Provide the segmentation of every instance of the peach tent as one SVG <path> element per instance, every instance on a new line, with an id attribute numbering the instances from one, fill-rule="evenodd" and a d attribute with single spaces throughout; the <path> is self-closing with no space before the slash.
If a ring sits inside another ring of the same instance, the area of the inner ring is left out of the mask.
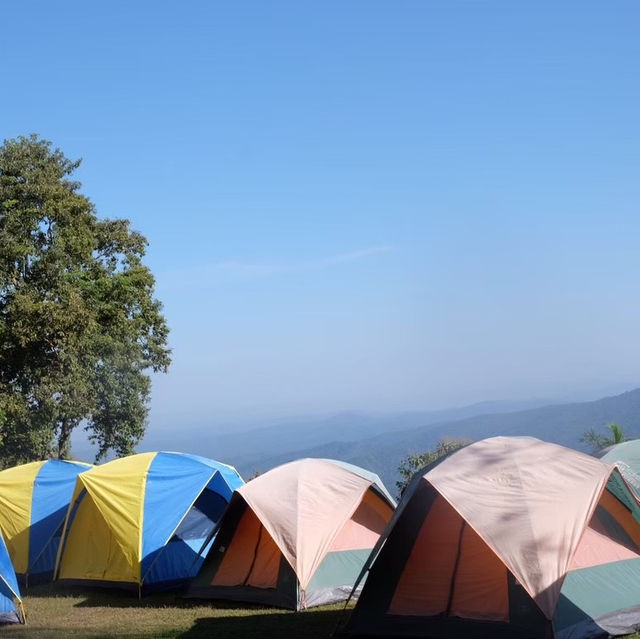
<path id="1" fill-rule="evenodd" d="M 298 610 L 347 598 L 364 563 L 392 515 L 395 504 L 377 476 L 355 466 L 332 460 L 304 459 L 280 466 L 256 478 L 236 491 L 222 521 L 220 529 L 200 572 L 190 588 L 188 596 L 254 602 Z"/>
<path id="2" fill-rule="evenodd" d="M 640 508 L 617 469 L 596 459 L 566 448 L 527 437 L 497 437 L 474 443 L 416 474 L 381 541 L 361 596 L 345 629 L 350 636 L 439 637 L 493 637 L 577 639 L 631 633 L 640 625 Z"/>

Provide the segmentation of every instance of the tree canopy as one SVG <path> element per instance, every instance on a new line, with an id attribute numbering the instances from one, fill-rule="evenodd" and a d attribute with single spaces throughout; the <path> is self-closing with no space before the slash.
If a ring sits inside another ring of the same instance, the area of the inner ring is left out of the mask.
<path id="1" fill-rule="evenodd" d="M 80 192 L 81 184 L 71 178 L 81 162 L 68 159 L 48 142 L 34 135 L 5 141 L 0 148 L 0 461 L 5 464 L 56 456 L 64 458 L 70 455 L 70 437 L 73 429 L 82 425 L 98 448 L 98 459 L 112 449 L 118 455 L 129 454 L 145 432 L 151 386 L 150 372 L 166 371 L 171 361 L 167 343 L 168 329 L 160 302 L 154 297 L 155 281 L 151 271 L 141 262 L 148 242 L 123 219 L 99 219 L 91 201 Z"/>
<path id="2" fill-rule="evenodd" d="M 601 450 L 610 446 L 626 441 L 627 438 L 623 428 L 619 425 L 615 423 L 609 423 L 606 427 L 610 434 L 608 435 L 599 434 L 594 428 L 584 432 L 580 440 L 582 442 L 589 444 L 592 450 L 592 453 L 596 453 Z"/>

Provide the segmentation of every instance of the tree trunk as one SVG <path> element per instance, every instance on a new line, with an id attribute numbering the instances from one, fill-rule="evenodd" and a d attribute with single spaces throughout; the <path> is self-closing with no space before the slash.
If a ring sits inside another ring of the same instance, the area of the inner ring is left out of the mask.
<path id="1" fill-rule="evenodd" d="M 73 427 L 73 421 L 65 418 L 61 423 L 59 436 L 58 437 L 58 459 L 70 459 L 71 455 L 71 443 L 70 438 Z"/>

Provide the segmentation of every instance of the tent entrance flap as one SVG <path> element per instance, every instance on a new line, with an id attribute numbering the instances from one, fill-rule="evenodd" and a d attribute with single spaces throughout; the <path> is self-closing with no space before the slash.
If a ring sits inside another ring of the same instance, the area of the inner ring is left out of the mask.
<path id="1" fill-rule="evenodd" d="M 421 527 L 396 588 L 388 610 L 388 614 L 431 616 L 438 615 L 457 616 L 481 620 L 508 621 L 508 604 L 507 571 L 505 566 L 470 526 L 466 526 L 462 518 L 442 496 L 438 495 Z M 454 538 L 458 543 L 451 543 Z"/>
<path id="2" fill-rule="evenodd" d="M 259 588 L 275 588 L 277 585 L 280 560 L 282 554 L 269 534 L 251 508 L 246 508 L 230 544 L 211 583 L 214 586 L 253 586 Z"/>

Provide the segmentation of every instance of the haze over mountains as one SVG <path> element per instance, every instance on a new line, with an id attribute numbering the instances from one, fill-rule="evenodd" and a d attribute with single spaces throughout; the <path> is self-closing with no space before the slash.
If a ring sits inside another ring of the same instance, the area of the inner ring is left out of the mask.
<path id="1" fill-rule="evenodd" d="M 446 410 L 373 415 L 356 412 L 345 412 L 323 417 L 289 418 L 264 427 L 220 433 L 206 423 L 167 430 L 150 430 L 138 450 L 178 450 L 208 456 L 234 465 L 246 479 L 257 471 L 263 472 L 279 464 L 305 457 L 322 457 L 339 459 L 362 466 L 378 473 L 393 494 L 398 466 L 406 455 L 423 451 L 434 446 L 442 438 L 466 438 L 476 440 L 496 435 L 527 435 L 579 449 L 586 449 L 580 441 L 583 432 L 591 428 L 601 429 L 612 420 L 622 425 L 628 437 L 640 436 L 640 388 L 593 401 L 546 404 L 540 399 L 517 402 L 488 402 Z M 76 443 L 73 450 L 78 458 L 91 458 L 91 453 L 86 444 Z"/>
<path id="2" fill-rule="evenodd" d="M 629 437 L 640 434 L 640 388 L 594 401 L 539 406 L 539 401 L 519 402 L 486 402 L 462 408 L 430 412 L 415 412 L 381 416 L 369 416 L 358 413 L 343 413 L 321 419 L 301 419 L 243 432 L 204 437 L 193 434 L 199 441 L 188 446 L 193 451 L 233 463 L 246 478 L 258 470 L 262 472 L 281 463 L 304 457 L 323 457 L 341 459 L 373 470 L 379 474 L 390 490 L 394 491 L 398 465 L 404 456 L 413 452 L 420 452 L 431 447 L 444 437 L 463 437 L 476 440 L 495 435 L 529 435 L 575 448 L 585 448 L 580 439 L 585 430 L 604 427 L 608 422 L 614 421 L 623 425 Z M 166 448 L 162 441 L 157 435 L 151 440 L 161 448 Z"/>
<path id="3" fill-rule="evenodd" d="M 477 440 L 496 435 L 528 435 L 574 448 L 585 449 L 580 439 L 585 430 L 592 428 L 600 429 L 613 420 L 623 426 L 628 437 L 640 436 L 640 388 L 622 394 L 593 401 L 551 405 L 519 410 L 504 410 L 497 412 L 486 411 L 469 416 L 449 417 L 420 425 L 380 432 L 349 440 L 337 439 L 324 444 L 270 455 L 266 449 L 254 454 L 237 455 L 235 464 L 241 472 L 248 475 L 255 470 L 264 470 L 293 459 L 304 457 L 326 457 L 339 459 L 371 469 L 378 473 L 390 490 L 394 493 L 398 465 L 407 454 L 422 451 L 433 446 L 443 437 L 458 437 Z M 278 437 L 272 432 L 281 450 L 286 447 L 286 439 Z M 247 438 L 244 449 L 252 440 Z"/>

